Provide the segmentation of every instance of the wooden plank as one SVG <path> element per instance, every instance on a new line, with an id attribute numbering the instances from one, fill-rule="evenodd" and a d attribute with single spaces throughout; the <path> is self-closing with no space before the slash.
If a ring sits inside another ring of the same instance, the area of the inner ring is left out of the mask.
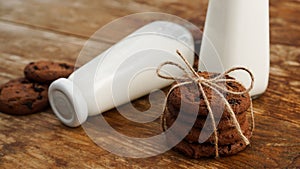
<path id="1" fill-rule="evenodd" d="M 25 0 L 27 1 L 9 0 L 11 1 L 0 0 L 0 19 L 3 21 L 7 21 L 22 24 L 39 28 L 86 38 L 92 35 L 97 30 L 106 24 L 118 18 L 131 14 L 141 12 L 163 12 L 176 15 L 185 19 L 193 21 L 197 21 L 193 24 L 202 24 L 207 6 L 207 1 L 199 0 L 186 2 L 178 0 L 153 1 L 139 0 L 124 0 L 120 1 L 102 0 L 91 0 L 87 2 L 78 0 L 75 1 L 69 0 L 62 2 L 58 0 L 45 1 Z"/>
<path id="2" fill-rule="evenodd" d="M 284 44 L 294 46 L 300 46 L 300 22 L 298 17 L 300 16 L 300 1 L 296 0 L 289 0 L 285 1 L 277 0 L 271 0 L 270 3 L 271 4 L 270 9 L 270 14 L 271 20 L 270 18 L 271 34 L 271 42 L 274 44 Z"/>
<path id="3" fill-rule="evenodd" d="M 300 124 L 299 118 L 300 106 L 299 98 L 300 92 L 300 74 L 299 70 L 300 66 L 300 62 L 299 58 L 300 54 L 300 50 L 298 47 L 294 47 L 282 45 L 271 45 L 271 62 L 270 75 L 269 86 L 266 93 L 259 99 L 254 101 L 254 103 L 260 103 L 256 106 L 262 110 L 264 110 L 263 115 L 272 116 L 279 119 L 289 121 L 295 124 Z M 283 106 L 286 110 L 282 110 Z"/>
<path id="4" fill-rule="evenodd" d="M 69 0 L 62 2 L 57 0 L 49 1 L 39 1 L 29 0 L 25 1 L 11 0 L 10 1 L 0 0 L 0 19 L 3 21 L 7 21 L 22 24 L 39 28 L 86 38 L 90 37 L 98 29 L 115 19 L 131 14 L 139 12 L 162 12 L 172 14 L 186 19 L 196 25 L 201 29 L 203 28 L 207 6 L 207 0 L 196 0 L 187 2 L 176 0 L 166 0 L 162 1 L 156 0 L 152 1 L 140 0 L 136 0 L 132 1 L 128 0 L 117 1 L 103 0 L 99 1 L 95 0 L 89 1 L 88 4 L 84 1 L 73 1 Z M 300 46 L 299 21 L 295 16 L 300 16 L 299 10 L 300 2 L 295 0 L 284 1 L 276 0 L 270 0 L 270 12 L 271 38 L 271 42 L 275 44 L 275 43 Z"/>

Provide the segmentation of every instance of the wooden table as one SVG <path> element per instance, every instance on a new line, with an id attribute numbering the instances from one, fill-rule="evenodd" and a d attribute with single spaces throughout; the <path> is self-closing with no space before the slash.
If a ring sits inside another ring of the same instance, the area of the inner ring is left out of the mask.
<path id="1" fill-rule="evenodd" d="M 271 69 L 269 87 L 265 94 L 253 101 L 256 118 L 256 130 L 252 139 L 252 146 L 237 155 L 225 158 L 192 160 L 172 151 L 153 157 L 141 159 L 126 158 L 117 156 L 97 146 L 91 141 L 82 128 L 68 128 L 61 124 L 50 109 L 43 112 L 27 116 L 12 116 L 0 113 L 0 168 L 136 168 L 300 168 L 300 50 L 300 0 L 270 0 L 271 28 Z M 207 0 L 191 0 L 187 1 L 173 0 L 154 0 L 150 1 L 144 0 L 92 0 L 88 1 L 70 0 L 0 0 L 0 83 L 4 83 L 11 79 L 23 76 L 22 69 L 29 62 L 39 60 L 65 61 L 74 63 L 86 40 L 98 29 L 117 18 L 134 13 L 148 11 L 169 13 L 184 18 L 203 29 L 207 5 Z M 123 119 L 116 111 L 112 110 L 104 114 L 106 120 L 119 131 L 133 135 L 140 135 L 134 132 L 159 133 L 159 119 L 146 128 L 138 127 Z M 134 102 L 137 107 L 144 108 L 149 106 L 145 97 Z M 103 49 L 108 48 L 113 43 L 99 39 Z"/>

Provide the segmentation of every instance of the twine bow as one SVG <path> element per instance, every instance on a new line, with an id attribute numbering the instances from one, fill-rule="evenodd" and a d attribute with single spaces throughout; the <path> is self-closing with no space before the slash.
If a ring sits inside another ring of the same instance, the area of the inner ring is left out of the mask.
<path id="1" fill-rule="evenodd" d="M 177 88 L 184 85 L 195 83 L 198 85 L 208 110 L 210 118 L 211 118 L 214 131 L 215 147 L 215 151 L 216 157 L 219 157 L 218 146 L 218 138 L 217 129 L 214 116 L 209 101 L 205 92 L 202 86 L 205 86 L 211 89 L 217 93 L 225 104 L 225 108 L 229 113 L 232 121 L 239 135 L 245 143 L 247 145 L 251 144 L 250 143 L 247 137 L 243 133 L 239 123 L 232 108 L 227 100 L 224 96 L 220 91 L 221 91 L 236 95 L 242 95 L 247 93 L 253 88 L 254 82 L 254 77 L 252 73 L 247 69 L 243 67 L 236 67 L 232 68 L 217 76 L 213 78 L 207 79 L 198 75 L 198 74 L 188 62 L 184 56 L 177 50 L 177 53 L 180 57 L 185 63 L 188 68 L 192 73 L 188 73 L 183 67 L 178 64 L 174 62 L 168 61 L 163 63 L 157 68 L 156 72 L 159 77 L 164 79 L 173 80 L 179 80 L 184 81 L 174 85 L 169 91 L 165 103 L 165 110 L 167 105 L 167 101 L 172 91 Z M 238 92 L 230 90 L 225 87 L 219 85 L 218 83 L 223 82 L 231 82 L 240 83 L 234 79 L 226 79 L 226 74 L 227 75 L 232 72 L 236 71 L 241 70 L 247 72 L 251 78 L 251 82 L 250 87 L 243 91 Z M 166 76 L 161 74 L 161 69 L 166 65 L 172 65 L 177 67 L 184 72 L 184 76 L 180 77 L 176 77 Z M 252 120 L 251 126 L 250 135 L 252 135 L 254 128 L 254 116 L 251 97 L 250 99 L 250 104 L 251 122 Z M 162 117 L 162 127 L 165 132 L 165 112 Z M 223 78 L 221 77 L 225 77 L 225 79 Z"/>

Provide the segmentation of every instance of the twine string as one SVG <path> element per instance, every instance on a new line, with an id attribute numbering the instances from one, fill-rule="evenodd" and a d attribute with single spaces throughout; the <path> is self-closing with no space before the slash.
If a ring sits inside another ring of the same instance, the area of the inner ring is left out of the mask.
<path id="1" fill-rule="evenodd" d="M 220 96 L 225 105 L 226 110 L 230 113 L 230 119 L 231 119 L 239 135 L 245 143 L 247 145 L 251 144 L 247 137 L 243 133 L 239 123 L 233 110 L 231 106 L 227 100 L 221 92 L 224 92 L 236 95 L 242 95 L 247 93 L 253 88 L 254 82 L 254 77 L 252 73 L 247 69 L 243 67 L 235 67 L 228 70 L 215 77 L 206 79 L 206 78 L 200 76 L 193 68 L 182 54 L 177 50 L 177 53 L 184 62 L 190 72 L 190 74 L 187 70 L 177 63 L 169 61 L 163 63 L 157 68 L 156 72 L 159 77 L 164 79 L 173 80 L 179 80 L 184 82 L 178 83 L 172 87 L 169 91 L 165 100 L 164 106 L 165 110 L 167 106 L 167 101 L 169 97 L 173 90 L 182 86 L 189 84 L 195 83 L 197 84 L 202 95 L 205 103 L 208 110 L 208 114 L 211 119 L 214 131 L 215 151 L 216 157 L 219 157 L 218 144 L 218 137 L 217 126 L 210 103 L 204 90 L 203 86 L 207 87 L 213 90 L 216 94 Z M 237 70 L 246 71 L 244 72 L 248 73 L 251 79 L 251 83 L 249 87 L 242 91 L 233 91 L 223 86 L 221 86 L 217 83 L 223 82 L 227 83 L 228 82 L 232 82 L 240 84 L 237 80 L 233 79 L 226 79 L 226 75 Z M 183 76 L 178 77 L 166 76 L 161 73 L 162 68 L 167 65 L 175 66 L 183 71 Z M 255 126 L 254 121 L 254 117 L 252 101 L 250 97 L 250 102 L 251 124 L 250 135 L 252 135 Z M 162 116 L 162 125 L 163 131 L 166 131 L 165 122 L 165 112 Z"/>

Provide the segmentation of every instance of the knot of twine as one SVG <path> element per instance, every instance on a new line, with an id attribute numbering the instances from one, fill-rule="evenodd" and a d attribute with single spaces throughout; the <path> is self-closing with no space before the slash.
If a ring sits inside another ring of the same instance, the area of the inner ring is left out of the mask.
<path id="1" fill-rule="evenodd" d="M 210 103 L 206 94 L 203 88 L 205 86 L 211 89 L 217 93 L 221 98 L 225 105 L 226 110 L 230 113 L 230 119 L 231 119 L 239 135 L 247 146 L 251 143 L 246 136 L 242 132 L 240 125 L 232 108 L 228 101 L 220 91 L 221 91 L 236 95 L 242 95 L 247 93 L 253 88 L 254 82 L 254 77 L 252 73 L 247 69 L 243 67 L 235 67 L 228 70 L 213 78 L 207 79 L 199 75 L 188 62 L 184 56 L 177 50 L 177 53 L 180 57 L 185 63 L 188 68 L 192 72 L 189 73 L 181 66 L 177 63 L 169 61 L 163 63 L 157 68 L 156 72 L 159 77 L 164 79 L 173 80 L 178 80 L 183 81 L 173 86 L 169 91 L 166 98 L 164 108 L 166 109 L 167 105 L 167 101 L 172 91 L 177 88 L 184 85 L 195 83 L 197 84 L 202 95 L 209 113 L 210 118 L 211 118 L 214 131 L 215 147 L 215 151 L 216 157 L 219 157 L 218 146 L 218 137 L 216 124 L 215 120 Z M 251 79 L 251 83 L 249 88 L 248 88 L 243 91 L 238 91 L 238 92 L 230 90 L 223 86 L 221 86 L 217 83 L 224 82 L 234 82 L 240 84 L 236 79 L 226 79 L 226 75 L 237 70 L 241 70 L 246 72 L 250 75 Z M 161 73 L 162 68 L 167 65 L 171 65 L 175 66 L 184 72 L 183 76 L 179 77 L 174 77 L 163 75 Z M 251 124 L 250 137 L 254 130 L 254 117 L 252 101 L 250 96 L 250 102 Z M 166 130 L 165 125 L 165 112 L 162 116 L 162 126 L 164 132 Z"/>

